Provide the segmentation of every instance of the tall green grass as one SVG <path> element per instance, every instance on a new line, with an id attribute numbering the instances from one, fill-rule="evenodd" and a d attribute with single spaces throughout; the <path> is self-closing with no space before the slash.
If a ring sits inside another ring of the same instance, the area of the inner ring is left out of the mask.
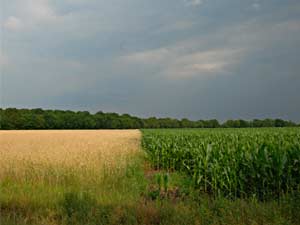
<path id="1" fill-rule="evenodd" d="M 146 184 L 143 171 L 144 153 L 133 154 L 131 159 L 127 159 L 126 167 L 114 167 L 104 168 L 98 171 L 86 171 L 71 169 L 44 167 L 38 172 L 33 169 L 31 173 L 30 166 L 22 178 L 14 175 L 16 174 L 7 172 L 5 176 L 0 179 L 0 225 L 12 224 L 16 225 L 20 224 L 33 225 L 47 225 L 70 224 L 74 225 L 88 224 L 92 225 L 97 224 L 105 224 L 106 211 L 110 212 L 119 204 L 125 204 L 134 205 L 138 202 L 142 192 L 145 190 Z"/>
<path id="2" fill-rule="evenodd" d="M 143 139 L 142 146 L 148 152 L 149 158 L 155 168 L 160 169 L 164 169 L 184 172 L 190 176 L 194 183 L 195 187 L 204 192 L 213 194 L 215 196 L 224 196 L 232 198 L 247 197 L 256 197 L 262 200 L 269 198 L 278 198 L 283 195 L 289 193 L 298 192 L 300 187 L 300 128 L 284 128 L 279 129 L 272 128 L 268 129 L 212 129 L 203 130 L 199 129 L 173 130 L 143 130 Z"/>

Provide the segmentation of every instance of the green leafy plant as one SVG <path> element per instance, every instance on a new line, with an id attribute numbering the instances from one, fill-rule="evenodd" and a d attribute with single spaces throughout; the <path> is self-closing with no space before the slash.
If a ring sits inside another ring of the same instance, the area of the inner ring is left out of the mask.
<path id="1" fill-rule="evenodd" d="M 269 198 L 279 198 L 283 194 L 289 193 L 297 189 L 300 182 L 300 135 L 299 128 L 285 128 L 279 129 L 270 128 L 266 129 L 192 129 L 178 130 L 174 129 L 170 130 L 143 130 L 143 138 L 142 145 L 147 152 L 154 167 L 169 171 L 179 171 L 188 175 L 193 181 L 195 187 L 201 191 L 216 196 L 225 196 L 231 198 L 239 198 L 255 196 L 261 200 Z M 168 180 L 167 176 L 162 178 L 160 174 L 157 181 L 160 189 L 162 185 L 167 189 Z"/>

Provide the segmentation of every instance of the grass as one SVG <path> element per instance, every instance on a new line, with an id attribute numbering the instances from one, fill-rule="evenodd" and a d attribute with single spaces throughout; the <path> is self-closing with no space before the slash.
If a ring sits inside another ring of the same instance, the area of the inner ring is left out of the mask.
<path id="1" fill-rule="evenodd" d="M 5 147 L 6 151 L 0 150 L 0 155 L 6 157 L 6 162 L 1 157 L 0 164 L 2 169 L 0 179 L 0 225 L 70 225 L 85 224 L 89 225 L 112 224 L 161 224 L 165 225 L 188 224 L 234 224 L 277 224 L 288 225 L 299 224 L 300 198 L 297 194 L 284 196 L 281 201 L 271 200 L 262 202 L 254 198 L 232 200 L 222 197 L 213 197 L 194 188 L 192 179 L 184 173 L 180 172 L 164 170 L 158 170 L 151 166 L 146 155 L 140 148 L 140 133 L 135 131 L 114 132 L 110 131 L 106 134 L 102 131 L 73 133 L 67 130 L 63 140 L 57 131 L 39 136 L 39 132 L 27 132 L 23 138 L 20 133 L 5 140 L 12 140 L 19 137 L 27 143 L 22 146 L 31 147 L 27 149 L 18 148 L 18 153 L 25 151 L 26 159 L 34 159 L 19 164 L 7 160 L 22 156 L 16 156 L 17 151 L 9 156 L 13 143 Z M 45 164 L 41 157 L 45 143 L 48 152 L 51 148 L 51 143 L 60 150 L 54 154 L 47 152 L 49 160 Z M 109 163 L 100 162 L 99 158 L 95 158 L 95 148 L 99 151 L 106 151 L 106 160 L 114 160 Z M 82 152 L 87 154 L 87 158 L 81 157 L 86 167 L 77 167 Z M 57 164 L 57 154 L 66 157 L 70 156 Z M 1 132 L 1 146 L 6 143 L 3 137 Z M 36 135 L 37 139 L 28 137 L 29 133 Z M 83 145 L 82 141 L 89 143 L 90 149 Z M 96 144 L 92 143 L 95 138 L 99 139 Z M 47 135 L 52 140 L 47 142 Z M 70 155 L 72 148 L 75 155 Z M 30 150 L 35 145 L 39 145 L 34 147 L 29 155 Z M 83 152 L 77 150 L 79 146 Z M 8 165 L 12 166 L 10 171 Z"/>

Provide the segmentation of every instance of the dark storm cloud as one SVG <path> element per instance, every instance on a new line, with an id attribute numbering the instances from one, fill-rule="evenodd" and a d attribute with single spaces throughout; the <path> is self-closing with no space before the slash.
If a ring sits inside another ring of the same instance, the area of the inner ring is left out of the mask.
<path id="1" fill-rule="evenodd" d="M 193 119 L 208 118 L 226 119 L 233 118 L 250 118 L 277 117 L 300 121 L 300 52 L 300 3 L 295 0 L 248 0 L 244 1 L 232 0 L 155 0 L 151 1 L 137 0 L 88 1 L 78 0 L 53 1 L 49 0 L 13 0 L 5 3 L 1 23 L 2 31 L 1 36 L 2 52 L 0 60 L 1 70 L 1 105 L 5 107 L 39 107 L 81 110 L 126 112 L 141 116 L 164 116 L 189 117 Z"/>

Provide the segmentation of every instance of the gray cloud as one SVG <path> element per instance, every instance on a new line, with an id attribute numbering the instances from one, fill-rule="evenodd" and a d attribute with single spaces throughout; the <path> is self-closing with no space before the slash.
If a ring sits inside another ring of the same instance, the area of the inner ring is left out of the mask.
<path id="1" fill-rule="evenodd" d="M 203 0 L 184 0 L 184 1 L 187 7 L 188 6 L 198 6 L 202 4 L 203 2 Z"/>
<path id="2" fill-rule="evenodd" d="M 80 0 L 13 0 L 5 3 L 1 23 L 2 32 L 1 39 L 2 48 L 0 60 L 1 70 L 1 106 L 6 107 L 34 107 L 57 108 L 126 112 L 141 116 L 164 116 L 189 117 L 194 119 L 207 118 L 227 119 L 232 118 L 252 118 L 275 117 L 300 121 L 300 93 L 300 55 L 299 51 L 300 41 L 300 3 L 295 0 L 280 1 L 250 0 L 243 1 L 233 0 L 188 1 L 182 0 L 151 1 L 141 0 L 84 1 Z"/>

